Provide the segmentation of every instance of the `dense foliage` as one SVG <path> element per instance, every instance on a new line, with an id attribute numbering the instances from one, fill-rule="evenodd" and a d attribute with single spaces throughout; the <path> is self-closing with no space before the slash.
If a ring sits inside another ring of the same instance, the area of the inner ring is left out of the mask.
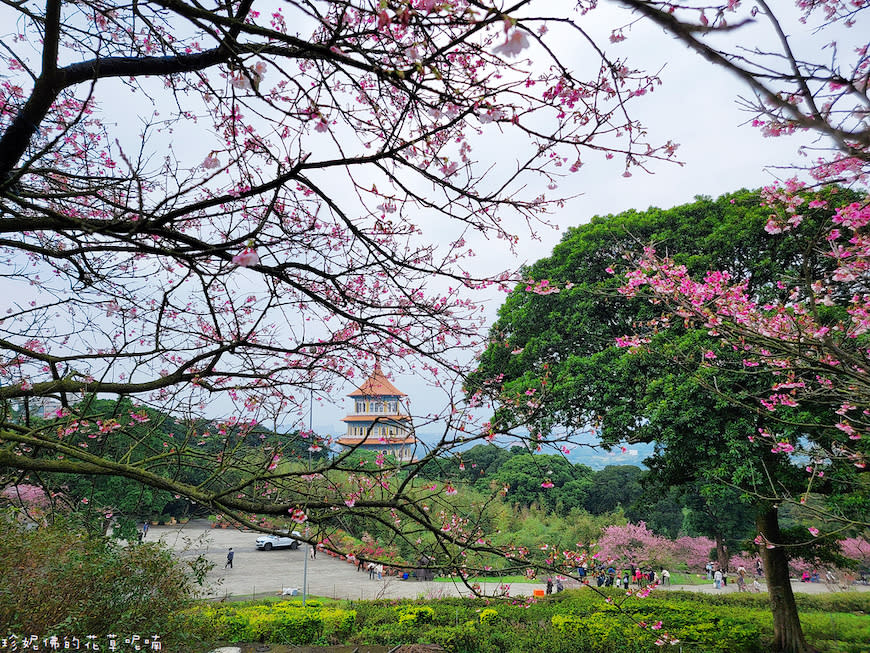
<path id="1" fill-rule="evenodd" d="M 690 205 L 594 218 L 589 224 L 570 229 L 550 257 L 537 262 L 526 270 L 531 281 L 518 287 L 506 301 L 491 332 L 491 343 L 469 388 L 481 391 L 497 387 L 495 423 L 529 423 L 532 430 L 555 431 L 595 428 L 606 445 L 617 446 L 625 440 L 657 443 L 648 480 L 664 487 L 684 484 L 696 517 L 693 521 L 694 530 L 734 544 L 751 531 L 752 513 L 740 512 L 740 492 L 728 494 L 724 485 L 735 484 L 745 492 L 763 483 L 762 465 L 799 493 L 804 477 L 781 458 L 759 456 L 750 439 L 765 425 L 765 417 L 717 394 L 711 387 L 731 391 L 737 403 L 762 382 L 748 374 L 710 376 L 691 355 L 696 349 L 711 350 L 714 341 L 701 329 L 677 329 L 648 336 L 656 341 L 640 353 L 620 346 L 620 339 L 660 313 L 655 305 L 617 293 L 620 282 L 613 274 L 621 255 L 643 242 L 656 242 L 695 272 L 720 267 L 750 279 L 757 293 L 778 293 L 774 279 L 807 263 L 800 237 L 772 242 L 763 229 L 768 218 L 757 193 L 743 191 L 714 200 L 702 199 Z M 800 228 L 807 239 L 829 214 L 819 209 Z M 538 280 L 544 280 L 559 292 L 538 291 Z"/>
<path id="2" fill-rule="evenodd" d="M 196 580 L 203 580 L 206 568 L 200 559 L 180 560 L 169 550 L 156 543 L 146 543 L 126 547 L 104 537 L 91 535 L 71 521 L 58 518 L 52 524 L 34 528 L 34 524 L 16 512 L 0 512 L 0 619 L 5 634 L 50 636 L 54 634 L 103 636 L 117 632 L 162 634 L 173 631 L 176 612 L 191 601 Z"/>

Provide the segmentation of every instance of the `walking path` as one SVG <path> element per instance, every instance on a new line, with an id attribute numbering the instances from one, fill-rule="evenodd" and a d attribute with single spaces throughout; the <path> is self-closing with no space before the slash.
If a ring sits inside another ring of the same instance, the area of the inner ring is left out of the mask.
<path id="1" fill-rule="evenodd" d="M 471 591 L 461 582 L 445 582 L 402 580 L 394 576 L 386 576 L 381 580 L 370 580 L 368 572 L 356 570 L 354 565 L 320 552 L 315 559 L 310 559 L 307 544 L 296 550 L 257 551 L 254 544 L 259 533 L 228 529 L 211 529 L 206 520 L 194 520 L 183 526 L 153 526 L 148 530 L 147 540 L 160 539 L 185 558 L 202 554 L 216 564 L 206 578 L 210 588 L 206 596 L 238 600 L 278 595 L 288 588 L 295 588 L 301 595 L 305 584 L 308 594 L 343 599 L 410 598 L 437 598 L 472 595 Z M 675 585 L 667 589 L 712 593 L 737 592 L 736 582 L 718 591 L 709 583 L 702 585 Z M 508 592 L 512 596 L 531 596 L 535 589 L 544 590 L 544 581 L 536 583 L 510 583 Z M 806 583 L 794 582 L 793 591 L 808 593 L 826 593 L 830 591 L 823 583 Z M 498 583 L 487 583 L 480 589 L 487 594 L 495 594 L 499 589 Z M 234 552 L 233 569 L 225 568 L 226 555 L 230 546 Z M 852 585 L 852 591 L 870 591 L 870 586 Z M 565 582 L 566 589 L 580 586 L 577 581 Z"/>

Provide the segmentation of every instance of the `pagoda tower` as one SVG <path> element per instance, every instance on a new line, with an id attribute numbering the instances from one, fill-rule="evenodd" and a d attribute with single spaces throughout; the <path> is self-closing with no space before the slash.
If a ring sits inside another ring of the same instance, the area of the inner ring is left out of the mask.
<path id="1" fill-rule="evenodd" d="M 413 461 L 417 440 L 411 431 L 412 426 L 410 416 L 402 411 L 401 398 L 408 396 L 396 388 L 384 375 L 377 361 L 373 372 L 360 387 L 348 395 L 353 401 L 353 412 L 341 420 L 347 424 L 347 433 L 337 442 L 346 449 L 355 447 L 357 450 L 378 452 L 394 456 L 400 463 Z"/>

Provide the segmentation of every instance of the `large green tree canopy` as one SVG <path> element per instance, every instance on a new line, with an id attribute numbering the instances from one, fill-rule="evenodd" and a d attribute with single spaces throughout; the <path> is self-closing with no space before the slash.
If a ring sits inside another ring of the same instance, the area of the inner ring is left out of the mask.
<path id="1" fill-rule="evenodd" d="M 517 288 L 506 300 L 491 331 L 491 341 L 469 386 L 472 391 L 496 387 L 502 407 L 496 420 L 527 420 L 535 427 L 549 430 L 554 425 L 582 428 L 598 425 L 606 442 L 617 442 L 627 438 L 650 439 L 662 421 L 651 421 L 656 405 L 644 397 L 649 384 L 639 382 L 643 377 L 660 384 L 663 373 L 673 368 L 673 356 L 700 346 L 703 332 L 682 332 L 683 341 L 671 339 L 672 355 L 650 357 L 619 347 L 619 339 L 636 331 L 645 321 L 660 317 L 660 310 L 643 299 L 622 297 L 617 291 L 622 282 L 614 273 L 623 254 L 653 242 L 695 273 L 724 268 L 736 277 L 749 279 L 757 292 L 776 292 L 775 280 L 804 264 L 805 245 L 819 221 L 807 220 L 802 229 L 803 238 L 772 239 L 764 231 L 767 214 L 756 193 L 743 191 L 714 200 L 700 198 L 694 203 L 667 210 L 628 211 L 617 216 L 594 217 L 588 224 L 569 229 L 550 257 L 542 259 L 527 268 L 528 283 Z M 678 392 L 679 388 L 653 385 L 657 393 Z M 697 415 L 685 414 L 683 420 L 693 423 Z"/>
<path id="2" fill-rule="evenodd" d="M 854 200 L 854 195 L 834 188 L 829 205 L 807 209 L 802 225 L 787 238 L 773 238 L 764 230 L 769 214 L 757 192 L 743 191 L 666 210 L 629 211 L 615 216 L 595 217 L 589 223 L 570 229 L 549 258 L 541 259 L 526 270 L 528 281 L 515 289 L 503 304 L 477 371 L 468 385 L 468 391 L 494 399 L 493 429 L 504 430 L 522 427 L 552 443 L 554 434 L 594 428 L 603 444 L 611 447 L 625 441 L 656 442 L 655 454 L 646 462 L 661 485 L 691 485 L 713 501 L 723 493 L 714 488 L 737 487 L 755 508 L 759 537 L 778 546 L 766 555 L 772 597 L 789 594 L 785 543 L 792 555 L 813 555 L 801 542 L 811 539 L 805 528 L 797 537 L 781 531 L 775 506 L 784 498 L 797 502 L 807 487 L 806 461 L 771 450 L 771 442 L 757 437 L 760 429 L 775 427 L 783 447 L 795 446 L 800 440 L 829 440 L 831 430 L 823 428 L 811 404 L 773 415 L 759 406 L 756 396 L 773 386 L 771 372 L 743 366 L 740 347 L 675 318 L 663 329 L 662 307 L 642 296 L 621 295 L 623 256 L 651 244 L 697 277 L 716 269 L 746 280 L 748 291 L 758 298 L 784 300 L 790 286 L 782 281 L 801 276 L 803 270 L 830 267 L 831 263 L 815 245 L 835 205 Z M 816 481 L 813 490 L 839 497 L 855 494 L 854 477 L 833 472 L 829 479 Z M 705 521 L 720 546 L 751 525 L 720 517 Z M 779 619 L 797 624 L 793 599 L 784 598 L 773 608 Z M 733 360 L 733 366 L 706 366 L 703 361 L 712 357 Z"/>
<path id="3" fill-rule="evenodd" d="M 770 387 L 770 376 L 751 368 L 740 369 L 741 353 L 702 329 L 686 327 L 658 329 L 661 308 L 641 297 L 625 297 L 617 291 L 623 282 L 616 272 L 623 255 L 652 243 L 697 276 L 711 270 L 726 270 L 735 278 L 747 280 L 751 292 L 762 298 L 785 295 L 781 280 L 797 276 L 805 266 L 824 267 L 831 263 L 814 248 L 815 239 L 836 205 L 855 199 L 851 192 L 833 192 L 831 206 L 809 209 L 798 231 L 787 238 L 773 238 L 764 229 L 769 214 L 756 192 L 742 191 L 713 200 L 706 198 L 667 210 L 629 211 L 616 216 L 595 217 L 587 224 L 569 229 L 551 256 L 527 267 L 527 279 L 506 300 L 491 331 L 491 340 L 469 385 L 469 392 L 489 393 L 496 401 L 493 423 L 500 430 L 523 424 L 534 433 L 594 428 L 604 444 L 613 446 L 623 441 L 658 442 L 657 453 L 648 463 L 665 483 L 683 483 L 700 476 L 726 478 L 763 494 L 763 464 L 776 467 L 783 484 L 795 471 L 782 456 L 761 455 L 767 445 L 749 441 L 772 418 L 755 403 L 755 394 Z M 811 406 L 776 428 L 794 442 L 802 436 L 825 437 L 810 429 L 814 418 Z M 737 363 L 731 373 L 701 365 L 705 357 L 733 358 Z M 647 343 L 642 349 L 624 346 L 623 337 L 642 332 Z"/>

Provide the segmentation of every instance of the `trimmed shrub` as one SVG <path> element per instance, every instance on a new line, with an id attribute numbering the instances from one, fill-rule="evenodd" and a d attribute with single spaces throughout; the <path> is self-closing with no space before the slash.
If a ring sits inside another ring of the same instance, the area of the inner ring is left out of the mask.
<path id="1" fill-rule="evenodd" d="M 416 624 L 428 624 L 433 623 L 435 616 L 435 611 L 432 607 L 424 605 L 411 605 L 407 606 L 396 606 L 396 612 L 398 613 L 399 623 Z"/>
<path id="2" fill-rule="evenodd" d="M 450 653 L 477 653 L 481 648 L 478 642 L 479 634 L 472 624 L 467 623 L 457 626 L 437 626 L 426 631 L 420 643 L 437 643 Z"/>
<path id="3" fill-rule="evenodd" d="M 323 639 L 338 644 L 352 635 L 356 624 L 356 611 L 322 607 L 317 604 L 304 607 L 298 602 L 261 602 L 253 604 L 231 604 L 219 606 L 198 606 L 185 614 L 187 627 L 193 634 L 234 643 L 242 642 L 265 641 L 282 644 L 311 644 Z"/>

